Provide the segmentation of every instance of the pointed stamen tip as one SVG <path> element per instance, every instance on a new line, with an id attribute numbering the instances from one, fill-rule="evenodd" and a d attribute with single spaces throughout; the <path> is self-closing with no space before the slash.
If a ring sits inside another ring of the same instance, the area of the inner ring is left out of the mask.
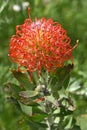
<path id="1" fill-rule="evenodd" d="M 76 40 L 76 43 L 75 48 L 78 46 L 79 40 Z"/>
<path id="2" fill-rule="evenodd" d="M 78 46 L 79 40 L 76 40 L 76 43 L 73 48 L 74 49 Z"/>
<path id="3" fill-rule="evenodd" d="M 76 40 L 77 45 L 79 42 L 79 40 Z"/>

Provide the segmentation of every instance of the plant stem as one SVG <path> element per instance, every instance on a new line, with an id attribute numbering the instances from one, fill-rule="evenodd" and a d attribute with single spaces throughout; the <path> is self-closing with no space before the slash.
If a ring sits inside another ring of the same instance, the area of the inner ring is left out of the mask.
<path id="1" fill-rule="evenodd" d="M 48 130 L 51 130 L 51 128 L 49 120 L 47 118 L 47 122 L 46 120 L 48 126 Z"/>
<path id="2" fill-rule="evenodd" d="M 48 128 L 47 130 L 51 130 L 51 123 L 52 123 L 51 119 L 52 117 L 50 115 L 50 119 L 49 116 L 46 120 L 46 121 Z M 51 107 L 48 101 L 45 102 L 46 104 L 45 108 L 46 112 L 46 113 L 50 113 L 51 114 L 51 108 L 50 110 Z"/>

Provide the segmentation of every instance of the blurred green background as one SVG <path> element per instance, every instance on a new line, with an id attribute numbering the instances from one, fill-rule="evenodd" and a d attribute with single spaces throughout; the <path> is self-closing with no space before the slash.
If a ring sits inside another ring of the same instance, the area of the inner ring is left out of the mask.
<path id="1" fill-rule="evenodd" d="M 11 63 L 8 56 L 9 50 L 9 45 L 10 37 L 15 34 L 15 29 L 16 25 L 22 24 L 24 21 L 28 16 L 27 7 L 30 6 L 31 10 L 31 16 L 33 20 L 34 18 L 35 17 L 40 18 L 44 17 L 49 18 L 53 18 L 54 20 L 55 21 L 59 22 L 62 26 L 62 27 L 66 29 L 69 37 L 71 38 L 72 42 L 71 41 L 72 47 L 76 42 L 76 40 L 80 40 L 79 41 L 78 47 L 74 50 L 73 54 L 75 58 L 74 59 L 74 69 L 72 73 L 71 81 L 70 82 L 70 86 L 69 90 L 74 101 L 77 107 L 76 111 L 75 111 L 74 115 L 77 119 L 77 123 L 80 124 L 82 130 L 87 130 L 87 0 L 26 0 L 0 0 L 0 130 L 23 130 L 27 129 L 25 125 L 21 123 L 23 119 L 18 111 L 11 103 L 8 99 L 9 95 L 10 95 L 7 88 L 6 88 L 5 84 L 10 81 L 15 82 L 9 70 L 9 68 L 13 66 L 13 63 Z"/>

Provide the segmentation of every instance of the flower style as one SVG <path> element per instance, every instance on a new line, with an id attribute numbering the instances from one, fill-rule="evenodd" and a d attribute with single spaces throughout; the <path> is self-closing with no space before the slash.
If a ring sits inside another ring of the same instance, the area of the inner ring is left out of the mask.
<path id="1" fill-rule="evenodd" d="M 29 72 L 34 72 L 32 71 L 38 70 L 40 73 L 43 67 L 45 69 L 49 72 L 52 71 L 56 71 L 57 68 L 63 67 L 66 61 L 73 59 L 72 52 L 76 45 L 73 48 L 70 44 L 71 40 L 70 39 L 67 35 L 66 30 L 62 28 L 60 24 L 57 22 L 53 22 L 53 20 L 51 19 L 46 20 L 46 18 L 36 19 L 33 22 L 29 14 L 29 18 L 24 21 L 24 24 L 16 26 L 16 35 L 12 36 L 11 40 L 10 41 L 10 48 L 9 53 L 10 59 L 14 62 L 18 63 L 19 67 L 22 66 L 26 67 Z"/>

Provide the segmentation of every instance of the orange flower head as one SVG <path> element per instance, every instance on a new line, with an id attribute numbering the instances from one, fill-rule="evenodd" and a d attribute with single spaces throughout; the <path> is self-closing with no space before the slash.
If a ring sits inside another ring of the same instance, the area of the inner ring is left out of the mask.
<path id="1" fill-rule="evenodd" d="M 60 24 L 57 22 L 53 22 L 52 18 L 47 20 L 46 18 L 36 19 L 33 22 L 29 14 L 29 18 L 24 21 L 24 24 L 16 26 L 16 34 L 13 36 L 12 37 L 10 41 L 10 48 L 9 53 L 10 59 L 14 62 L 18 63 L 19 67 L 22 66 L 26 67 L 29 72 L 34 72 L 32 71 L 38 70 L 40 73 L 43 67 L 45 69 L 49 72 L 52 71 L 56 71 L 57 68 L 63 67 L 66 61 L 73 59 L 72 52 L 76 45 L 73 48 L 70 44 L 71 40 L 70 39 L 67 35 L 66 30 L 62 28 Z"/>

